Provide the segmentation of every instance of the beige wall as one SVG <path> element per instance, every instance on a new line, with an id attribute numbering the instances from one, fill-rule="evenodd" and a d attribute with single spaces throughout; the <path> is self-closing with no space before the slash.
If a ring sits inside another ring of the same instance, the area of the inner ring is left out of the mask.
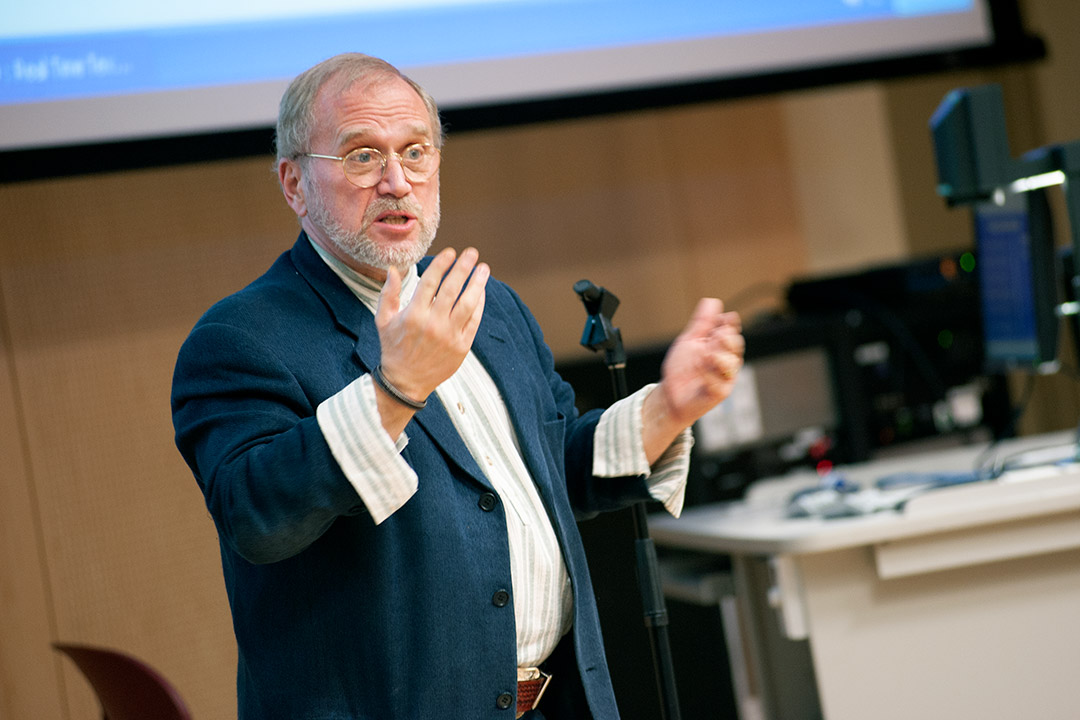
<path id="1" fill-rule="evenodd" d="M 233 645 L 214 532 L 194 482 L 172 445 L 168 400 L 172 362 L 187 331 L 209 303 L 251 280 L 291 243 L 297 229 L 268 171 L 269 158 L 259 158 L 0 186 L 0 663 L 0 720 L 97 718 L 93 697 L 73 666 L 48 649 L 52 640 L 98 643 L 124 648 L 151 662 L 172 679 L 201 720 L 235 716 Z M 1065 28 L 1080 26 L 1075 0 L 1030 0 L 1030 17 L 1062 54 L 1036 68 L 939 76 L 451 136 L 444 163 L 442 245 L 476 245 L 499 277 L 513 284 L 533 308 L 558 356 L 579 356 L 583 311 L 571 288 L 582 277 L 610 288 L 623 299 L 616 320 L 630 345 L 673 337 L 699 295 L 744 296 L 757 287 L 767 289 L 739 306 L 747 314 L 774 301 L 786 280 L 796 274 L 834 270 L 969 243 L 969 229 L 962 211 L 948 211 L 933 193 L 934 175 L 926 121 L 947 88 L 995 79 L 1006 84 L 1015 151 L 1080 136 L 1075 52 Z M 1076 409 L 1054 401 L 1046 427 L 1075 423 Z"/>

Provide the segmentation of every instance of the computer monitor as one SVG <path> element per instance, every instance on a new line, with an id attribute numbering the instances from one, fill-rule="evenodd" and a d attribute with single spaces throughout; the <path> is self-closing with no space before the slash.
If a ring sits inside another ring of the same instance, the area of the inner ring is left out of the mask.
<path id="1" fill-rule="evenodd" d="M 950 206 L 986 200 L 993 194 L 994 190 L 1008 183 L 1014 175 L 1013 164 L 1009 149 L 1001 86 L 991 84 L 969 88 L 961 88 L 949 92 L 932 115 L 930 122 L 939 179 L 937 191 Z"/>
<path id="2" fill-rule="evenodd" d="M 1050 373 L 1058 368 L 1058 331 L 1064 306 L 1058 280 L 1063 280 L 1069 297 L 1075 297 L 1078 280 L 1072 268 L 1066 271 L 1058 264 L 1051 210 L 1045 188 L 1064 184 L 1067 211 L 1070 216 L 1073 248 L 1080 248 L 1080 142 L 1046 146 L 1014 159 L 1009 149 L 1001 87 L 991 84 L 950 91 L 932 115 L 930 122 L 939 179 L 938 192 L 950 205 L 971 205 L 973 210 L 987 370 L 994 373 L 1017 368 Z"/>
<path id="3" fill-rule="evenodd" d="M 829 436 L 840 425 L 833 384 L 833 372 L 827 348 L 822 344 L 800 348 L 773 355 L 748 359 L 737 379 L 731 396 L 700 419 L 694 426 L 697 450 L 706 454 L 728 453 L 770 443 L 781 443 L 780 452 L 791 453 L 790 460 L 804 460 L 808 455 L 808 445 Z"/>
<path id="4" fill-rule="evenodd" d="M 1044 373 L 1057 370 L 1059 324 L 1057 309 L 1061 301 L 1058 281 L 1059 273 L 1050 208 L 1044 188 L 1027 192 L 1000 191 L 997 199 L 978 202 L 973 207 L 975 227 L 976 263 L 980 292 L 986 371 L 993 373 L 1025 368 Z"/>

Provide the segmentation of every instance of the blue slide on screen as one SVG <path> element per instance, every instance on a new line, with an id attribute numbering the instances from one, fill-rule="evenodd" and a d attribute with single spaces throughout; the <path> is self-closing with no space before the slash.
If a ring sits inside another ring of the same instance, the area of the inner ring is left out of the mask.
<path id="1" fill-rule="evenodd" d="M 42 14 L 55 12 L 48 3 L 23 3 L 2 14 L 9 16 L 0 33 L 0 104 L 213 84 L 227 84 L 289 77 L 321 58 L 340 51 L 360 49 L 405 67 L 662 42 L 696 37 L 729 35 L 966 10 L 974 0 L 895 0 L 891 3 L 830 0 L 785 0 L 766 3 L 741 0 L 687 0 L 665 3 L 660 13 L 655 2 L 594 0 L 574 2 L 459 2 L 395 3 L 393 8 L 354 11 L 350 13 L 279 17 L 265 4 L 250 9 L 250 14 L 222 23 L 212 7 L 203 14 L 176 18 L 166 27 L 146 11 L 164 11 L 151 3 L 132 4 L 133 14 L 120 2 L 112 12 L 83 2 L 83 16 L 66 16 L 66 24 L 52 29 Z M 145 14 L 145 25 L 128 27 L 130 17 Z"/>
<path id="2" fill-rule="evenodd" d="M 220 111 L 221 117 L 196 118 L 191 107 L 201 102 L 186 94 L 181 108 L 133 106 L 115 132 L 154 133 L 154 128 L 139 129 L 132 116 L 170 115 L 171 133 L 190 120 L 194 130 L 270 124 L 275 110 L 269 101 L 301 70 L 340 51 L 359 51 L 386 58 L 424 84 L 444 107 L 462 107 L 737 76 L 878 57 L 977 46 L 991 41 L 986 0 L 671 0 L 383 0 L 192 0 L 182 3 L 148 3 L 143 0 L 115 0 L 89 4 L 82 0 L 5 3 L 0 12 L 0 121 L 13 130 L 0 139 L 0 148 L 59 141 L 65 121 L 91 139 L 114 131 L 105 127 L 114 116 L 101 103 L 78 107 L 83 121 L 63 119 L 72 101 L 161 95 L 203 88 L 265 87 L 258 94 L 237 93 L 235 103 L 246 106 L 234 120 L 226 118 L 231 100 L 215 95 L 204 101 L 207 114 Z M 53 131 L 58 137 L 35 138 L 36 133 Z"/>

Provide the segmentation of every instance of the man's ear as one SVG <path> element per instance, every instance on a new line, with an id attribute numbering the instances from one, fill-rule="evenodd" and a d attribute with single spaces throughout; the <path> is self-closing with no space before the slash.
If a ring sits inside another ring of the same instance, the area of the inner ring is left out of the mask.
<path id="1" fill-rule="evenodd" d="M 306 216 L 307 210 L 302 181 L 302 172 L 298 160 L 280 159 L 278 165 L 279 182 L 287 203 L 299 218 Z"/>

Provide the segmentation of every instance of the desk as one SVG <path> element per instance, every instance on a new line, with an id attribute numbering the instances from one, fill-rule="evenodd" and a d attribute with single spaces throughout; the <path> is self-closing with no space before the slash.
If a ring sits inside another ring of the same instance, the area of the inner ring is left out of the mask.
<path id="1" fill-rule="evenodd" d="M 678 520 L 658 515 L 650 517 L 650 533 L 658 546 L 731 555 L 746 665 L 756 680 L 752 688 L 761 716 L 778 720 L 823 717 L 827 720 L 1012 720 L 1029 716 L 1041 720 L 1080 719 L 1080 466 L 1075 464 L 1013 470 L 997 481 L 942 488 L 909 500 L 904 509 L 845 519 L 787 518 L 783 508 L 794 490 L 817 483 L 812 473 L 756 482 L 744 501 L 690 508 Z M 807 640 L 819 707 L 781 708 L 784 680 L 768 662 L 770 621 L 791 641 Z M 972 446 L 846 467 L 843 474 L 865 487 L 883 475 L 900 471 L 969 471 L 984 446 Z M 1072 432 L 1004 442 L 998 452 L 1008 453 L 1069 442 Z"/>

